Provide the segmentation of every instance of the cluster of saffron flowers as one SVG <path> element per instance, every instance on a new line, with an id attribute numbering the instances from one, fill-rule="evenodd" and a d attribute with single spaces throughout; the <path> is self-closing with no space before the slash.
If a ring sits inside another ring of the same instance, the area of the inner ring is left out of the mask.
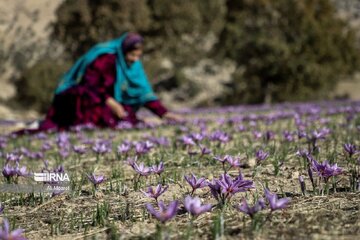
<path id="1" fill-rule="evenodd" d="M 178 200 L 174 200 L 167 205 L 165 205 L 163 201 L 159 201 L 157 205 L 158 205 L 158 210 L 155 209 L 149 202 L 145 205 L 149 213 L 162 223 L 164 223 L 170 220 L 175 217 L 179 209 L 179 205 L 180 205 Z M 211 210 L 213 205 L 209 204 L 202 204 L 201 199 L 197 197 L 192 197 L 188 195 L 184 198 L 183 204 L 185 209 L 191 216 L 196 217 L 206 212 L 212 211 Z"/>
<path id="2" fill-rule="evenodd" d="M 22 159 L 22 155 L 20 155 L 16 153 L 7 153 L 6 156 L 5 166 L 3 168 L 2 173 L 5 178 L 6 178 L 7 182 L 13 182 L 17 183 L 18 177 L 27 177 L 31 174 L 27 171 L 26 166 L 20 166 L 20 160 Z"/>
<path id="3" fill-rule="evenodd" d="M 156 165 L 156 164 L 152 166 L 146 166 L 143 162 L 139 163 L 137 162 L 137 158 L 129 158 L 127 161 L 127 162 L 139 176 L 144 176 L 146 177 L 150 175 L 151 174 L 156 174 L 160 176 L 161 174 L 164 170 L 164 163 L 162 162 Z"/>

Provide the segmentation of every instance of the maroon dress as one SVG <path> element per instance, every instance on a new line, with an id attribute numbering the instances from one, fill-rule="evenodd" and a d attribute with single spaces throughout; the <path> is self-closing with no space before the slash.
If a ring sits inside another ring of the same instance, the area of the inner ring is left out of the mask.
<path id="1" fill-rule="evenodd" d="M 116 64 L 115 66 L 116 55 L 112 54 L 103 54 L 97 58 L 94 62 L 87 67 L 85 74 L 82 80 L 79 84 L 72 87 L 59 94 L 55 95 L 51 106 L 48 111 L 45 120 L 40 124 L 39 131 L 53 129 L 64 130 L 72 126 L 86 124 L 92 124 L 99 127 L 108 127 L 112 128 L 116 126 L 120 120 L 124 120 L 134 124 L 139 122 L 136 116 L 136 112 L 139 108 L 138 106 L 128 105 L 122 105 L 127 113 L 126 119 L 121 119 L 114 114 L 110 108 L 106 105 L 106 101 L 109 97 L 113 97 L 114 91 L 114 86 L 116 74 Z M 167 111 L 158 99 L 144 104 L 144 106 L 161 118 Z"/>

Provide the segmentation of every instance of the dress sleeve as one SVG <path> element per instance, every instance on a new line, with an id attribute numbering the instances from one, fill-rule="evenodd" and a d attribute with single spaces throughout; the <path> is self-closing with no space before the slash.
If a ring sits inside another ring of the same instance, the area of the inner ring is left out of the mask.
<path id="1" fill-rule="evenodd" d="M 93 95 L 101 101 L 105 102 L 108 98 L 113 96 L 115 78 L 116 76 L 116 68 L 115 64 L 116 56 L 113 54 L 104 54 L 99 56 L 96 60 L 87 67 L 83 80 L 83 86 L 87 88 Z"/>
<path id="2" fill-rule="evenodd" d="M 163 105 L 160 100 L 154 100 L 145 103 L 144 106 L 145 107 L 158 116 L 161 117 L 167 112 L 168 112 L 167 108 L 164 106 Z"/>

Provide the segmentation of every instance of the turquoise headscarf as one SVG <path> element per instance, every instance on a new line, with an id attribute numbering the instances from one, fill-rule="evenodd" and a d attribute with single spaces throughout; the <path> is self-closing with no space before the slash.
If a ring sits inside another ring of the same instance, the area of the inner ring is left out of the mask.
<path id="1" fill-rule="evenodd" d="M 85 74 L 86 67 L 94 61 L 98 57 L 103 54 L 116 54 L 116 80 L 114 86 L 114 98 L 120 103 L 132 105 L 142 105 L 146 102 L 158 99 L 154 93 L 148 80 L 141 61 L 140 60 L 136 61 L 129 66 L 127 65 L 121 46 L 122 42 L 126 37 L 128 33 L 124 33 L 119 38 L 106 42 L 98 44 L 91 48 L 88 52 L 78 59 L 68 72 L 63 75 L 55 92 L 56 95 L 79 83 Z"/>

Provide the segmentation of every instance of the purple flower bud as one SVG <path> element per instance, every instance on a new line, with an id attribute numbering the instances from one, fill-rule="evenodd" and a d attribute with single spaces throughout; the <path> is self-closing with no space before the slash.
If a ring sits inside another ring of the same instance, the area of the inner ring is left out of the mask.
<path id="1" fill-rule="evenodd" d="M 184 204 L 185 208 L 190 214 L 194 216 L 198 216 L 202 214 L 203 213 L 210 211 L 212 207 L 211 204 L 201 205 L 201 201 L 200 198 L 196 197 L 192 198 L 192 197 L 188 195 L 185 199 Z"/>
<path id="2" fill-rule="evenodd" d="M 260 151 L 259 149 L 256 153 L 256 160 L 257 164 L 259 164 L 267 158 L 268 158 L 269 154 L 269 153 L 266 152 L 260 149 Z"/>
<path id="3" fill-rule="evenodd" d="M 344 149 L 348 154 L 350 158 L 355 154 L 357 153 L 357 150 L 355 145 L 348 143 L 347 143 L 343 145 Z"/>
<path id="4" fill-rule="evenodd" d="M 0 203 L 0 214 L 2 214 L 4 210 L 5 207 L 4 204 Z"/>
<path id="5" fill-rule="evenodd" d="M 305 197 L 305 194 L 306 188 L 304 179 L 302 175 L 299 176 L 299 181 L 301 189 L 302 192 Z"/>

